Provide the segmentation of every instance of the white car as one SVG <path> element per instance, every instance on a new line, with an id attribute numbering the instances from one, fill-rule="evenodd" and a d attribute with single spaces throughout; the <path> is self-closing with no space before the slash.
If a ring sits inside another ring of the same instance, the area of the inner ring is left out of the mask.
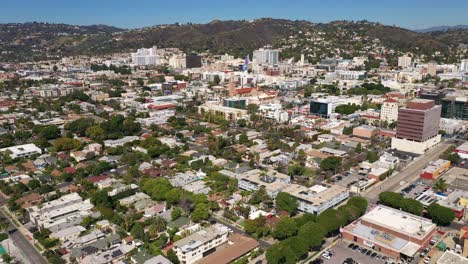
<path id="1" fill-rule="evenodd" d="M 322 255 L 322 257 L 326 259 L 330 259 L 332 257 L 326 252 L 325 251 Z"/>

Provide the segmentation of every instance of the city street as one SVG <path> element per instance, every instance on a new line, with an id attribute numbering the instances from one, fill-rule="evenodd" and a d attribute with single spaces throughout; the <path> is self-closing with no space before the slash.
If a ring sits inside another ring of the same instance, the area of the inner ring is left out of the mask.
<path id="1" fill-rule="evenodd" d="M 403 188 L 418 179 L 421 171 L 424 168 L 432 161 L 437 159 L 446 149 L 452 145 L 450 141 L 446 141 L 441 143 L 429 151 L 424 155 L 418 158 L 405 168 L 401 172 L 395 176 L 389 178 L 373 187 L 363 194 L 364 197 L 368 198 L 369 202 L 374 203 L 378 201 L 378 195 L 382 192 L 389 191 L 393 191 L 395 192 L 402 188 Z M 403 185 L 399 185 L 403 181 L 406 183 Z"/>
<path id="2" fill-rule="evenodd" d="M 3 210 L 0 210 L 0 216 L 6 219 L 9 223 L 9 230 L 15 230 L 9 233 L 9 236 L 23 253 L 30 262 L 36 264 L 47 264 L 47 261 L 37 250 L 28 240 L 22 233 L 18 231 L 18 230 L 9 217 L 9 216 L 4 213 Z M 4 198 L 0 196 L 0 203 L 3 204 L 4 202 Z"/>

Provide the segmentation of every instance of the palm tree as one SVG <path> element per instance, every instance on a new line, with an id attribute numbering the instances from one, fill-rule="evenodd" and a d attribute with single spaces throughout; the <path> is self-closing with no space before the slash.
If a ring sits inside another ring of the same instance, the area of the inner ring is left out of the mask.
<path id="1" fill-rule="evenodd" d="M 446 190 L 448 185 L 444 179 L 439 179 L 438 181 L 434 183 L 433 188 L 434 190 L 439 191 L 444 191 Z"/>
<path id="2" fill-rule="evenodd" d="M 167 223 L 165 219 L 160 216 L 155 216 L 152 221 L 156 228 L 159 232 L 164 231 L 166 228 Z"/>
<path id="3" fill-rule="evenodd" d="M 150 239 L 151 240 L 157 238 L 157 237 L 159 233 L 158 229 L 157 228 L 154 224 L 151 224 L 148 229 L 148 235 Z"/>
<path id="4" fill-rule="evenodd" d="M 131 226 L 132 226 L 133 222 L 133 219 L 131 215 L 125 215 L 124 218 L 124 226 L 126 231 L 129 231 Z"/>

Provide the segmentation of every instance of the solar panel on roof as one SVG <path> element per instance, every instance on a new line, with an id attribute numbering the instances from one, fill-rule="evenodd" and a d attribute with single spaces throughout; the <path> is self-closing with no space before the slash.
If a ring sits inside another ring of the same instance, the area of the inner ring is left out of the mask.
<path id="1" fill-rule="evenodd" d="M 115 258 L 116 258 L 122 255 L 123 254 L 121 250 L 117 250 L 113 252 L 112 253 L 112 257 Z"/>

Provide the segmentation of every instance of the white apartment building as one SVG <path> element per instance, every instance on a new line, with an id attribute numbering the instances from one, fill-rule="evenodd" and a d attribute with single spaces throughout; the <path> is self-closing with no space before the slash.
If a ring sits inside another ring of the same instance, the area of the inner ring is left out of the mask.
<path id="1" fill-rule="evenodd" d="M 34 144 L 30 143 L 31 144 L 27 144 L 9 147 L 0 149 L 0 152 L 4 152 L 9 151 L 7 152 L 11 155 L 9 156 L 14 159 L 19 158 L 29 157 L 33 155 L 42 154 L 42 150 L 39 148 Z"/>
<path id="2" fill-rule="evenodd" d="M 50 87 L 48 88 L 44 88 L 33 92 L 35 93 L 39 93 L 37 94 L 41 97 L 49 98 L 50 97 L 58 97 L 65 96 L 73 92 L 76 88 L 68 87 Z"/>
<path id="3" fill-rule="evenodd" d="M 113 147 L 122 146 L 126 143 L 135 141 L 139 139 L 139 137 L 137 136 L 126 136 L 120 139 L 112 140 L 105 140 L 104 143 L 106 147 Z"/>
<path id="4" fill-rule="evenodd" d="M 464 130 L 462 129 L 466 129 L 465 126 L 465 121 L 461 120 L 446 118 L 441 118 L 439 124 L 439 126 L 440 130 L 444 131 L 448 134 L 451 135 L 458 132 Z"/>
<path id="5" fill-rule="evenodd" d="M 185 54 L 181 54 L 183 55 L 175 55 L 170 58 L 168 62 L 171 67 L 177 69 L 182 69 L 186 68 L 186 58 Z"/>
<path id="6" fill-rule="evenodd" d="M 400 57 L 398 57 L 398 66 L 404 68 L 411 67 L 412 61 L 412 57 L 406 54 Z"/>
<path id="7" fill-rule="evenodd" d="M 115 188 L 108 192 L 108 195 L 111 197 L 115 196 L 120 193 L 132 190 L 132 191 L 136 191 L 138 188 L 139 187 L 135 184 L 131 183 L 132 184 L 120 186 L 116 188 Z"/>
<path id="8" fill-rule="evenodd" d="M 222 55 L 220 56 L 220 60 L 225 62 L 226 61 L 230 61 L 234 60 L 234 56 L 227 54 Z"/>
<path id="9" fill-rule="evenodd" d="M 63 242 L 63 241 L 68 240 L 73 240 L 77 238 L 78 238 L 81 233 L 81 232 L 86 231 L 86 228 L 82 227 L 84 226 L 77 225 L 76 226 L 72 226 L 58 231 L 50 234 L 50 237 L 58 239 Z"/>
<path id="10" fill-rule="evenodd" d="M 304 186 L 295 184 L 291 184 L 285 189 L 283 191 L 297 198 L 299 203 L 298 210 L 309 213 L 317 215 L 328 209 L 333 207 L 345 200 L 349 197 L 349 190 L 344 187 L 336 185 L 327 185 L 323 184 L 319 185 L 315 185 L 309 188 Z"/>
<path id="11" fill-rule="evenodd" d="M 335 206 L 349 197 L 349 189 L 336 185 L 316 185 L 310 188 L 304 186 L 291 183 L 290 176 L 272 170 L 265 172 L 256 169 L 256 170 L 247 171 L 238 177 L 238 185 L 239 189 L 255 192 L 261 188 L 264 187 L 267 193 L 270 197 L 274 198 L 281 192 L 288 193 L 298 199 L 299 205 L 298 210 L 313 214 L 319 214 L 326 210 Z"/>
<path id="12" fill-rule="evenodd" d="M 220 224 L 216 224 L 206 228 L 198 231 L 178 241 L 174 242 L 174 249 L 180 261 L 185 264 L 190 264 L 194 263 L 203 258 L 205 253 L 218 246 L 228 241 L 229 228 Z"/>
<path id="13" fill-rule="evenodd" d="M 353 57 L 353 65 L 357 66 L 361 66 L 365 65 L 365 62 L 369 60 L 368 59 L 367 57 Z"/>
<path id="14" fill-rule="evenodd" d="M 278 64 L 279 60 L 279 52 L 278 50 L 270 49 L 266 49 L 260 48 L 262 49 L 256 50 L 253 53 L 253 62 L 259 64 L 269 64 L 271 65 Z"/>
<path id="15" fill-rule="evenodd" d="M 282 105 L 277 103 L 274 103 L 270 104 L 261 104 L 259 107 L 259 111 L 261 115 L 267 118 L 276 120 L 278 122 L 284 122 L 288 121 L 289 117 L 289 113 L 283 110 L 282 109 Z"/>
<path id="16" fill-rule="evenodd" d="M 336 72 L 335 70 L 336 77 L 337 79 L 342 80 L 355 80 L 364 79 L 366 75 L 366 72 L 364 71 L 359 71 L 341 70 L 337 70 Z"/>
<path id="17" fill-rule="evenodd" d="M 133 64 L 138 65 L 157 65 L 161 63 L 160 57 L 157 53 L 157 49 L 156 46 L 154 46 L 151 48 L 145 49 L 147 48 L 138 49 L 136 53 L 131 53 L 131 59 Z"/>
<path id="18" fill-rule="evenodd" d="M 198 107 L 198 113 L 201 114 L 209 113 L 213 115 L 218 115 L 223 116 L 223 118 L 230 121 L 233 120 L 237 120 L 247 115 L 248 114 L 247 110 L 228 107 L 222 106 L 216 103 L 210 102 L 208 102 Z"/>
<path id="19" fill-rule="evenodd" d="M 461 59 L 460 70 L 460 71 L 468 73 L 468 59 L 463 59 L 462 61 Z"/>
<path id="20" fill-rule="evenodd" d="M 162 110 L 150 113 L 150 117 L 146 118 L 137 118 L 136 121 L 142 125 L 148 127 L 154 124 L 155 125 L 159 125 L 166 124 L 168 119 L 173 116 L 175 115 L 175 110 L 167 109 L 163 110 Z"/>
<path id="21" fill-rule="evenodd" d="M 60 230 L 65 229 L 80 224 L 85 217 L 94 215 L 93 206 L 89 200 L 84 200 L 76 193 L 70 193 L 72 194 L 65 195 L 55 200 L 45 203 L 40 206 L 34 206 L 27 209 L 27 213 L 31 222 L 40 230 L 47 229 L 52 232 L 57 232 Z"/>
<path id="22" fill-rule="evenodd" d="M 277 195 L 291 184 L 291 180 L 289 175 L 286 175 L 273 170 L 267 171 L 263 171 L 256 169 L 249 171 L 245 172 L 240 180 L 238 180 L 238 187 L 243 190 L 254 192 L 258 190 L 263 186 L 270 197 L 275 198 Z"/>
<path id="23" fill-rule="evenodd" d="M 106 236 L 103 232 L 97 229 L 95 229 L 89 233 L 64 242 L 62 246 L 66 248 L 73 248 L 82 247 L 86 245 L 90 244 Z"/>
<path id="24" fill-rule="evenodd" d="M 393 122 L 397 121 L 398 117 L 398 107 L 399 105 L 397 100 L 392 99 L 388 99 L 383 102 L 381 109 L 380 119 L 383 121 L 386 121 L 390 123 Z"/>

